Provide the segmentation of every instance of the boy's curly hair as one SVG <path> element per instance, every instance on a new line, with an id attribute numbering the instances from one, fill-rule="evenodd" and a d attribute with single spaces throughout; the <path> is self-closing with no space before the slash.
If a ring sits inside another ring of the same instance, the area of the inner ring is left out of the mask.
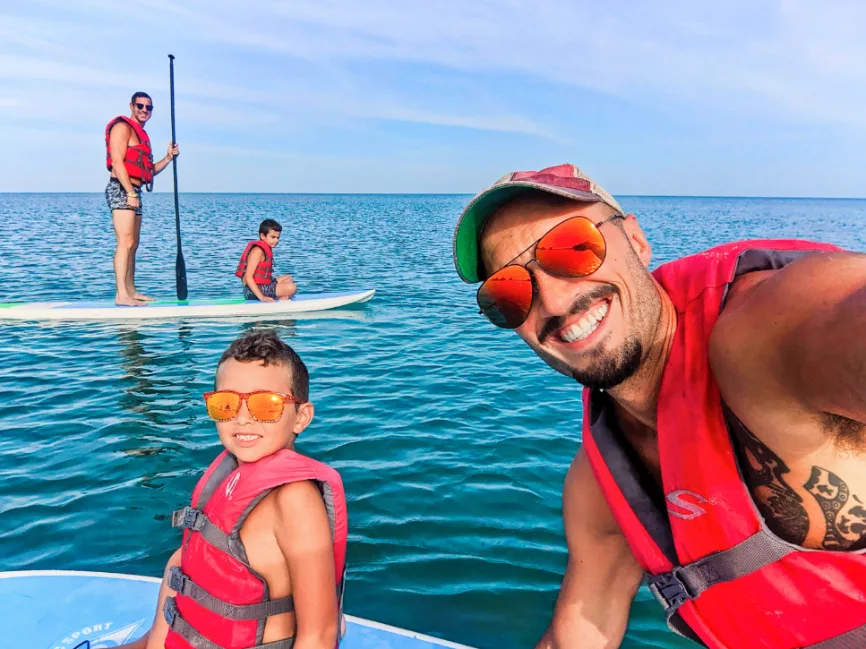
<path id="1" fill-rule="evenodd" d="M 218 363 L 217 368 L 228 359 L 233 359 L 241 362 L 262 361 L 264 365 L 277 364 L 282 364 L 290 368 L 293 397 L 305 403 L 309 398 L 309 374 L 306 366 L 298 354 L 278 336 L 274 329 L 263 329 L 250 331 L 238 337 L 222 355 Z"/>

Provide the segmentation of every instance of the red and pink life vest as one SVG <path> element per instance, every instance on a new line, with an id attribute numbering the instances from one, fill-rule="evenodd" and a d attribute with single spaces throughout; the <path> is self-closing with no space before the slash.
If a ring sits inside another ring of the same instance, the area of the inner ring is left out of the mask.
<path id="1" fill-rule="evenodd" d="M 110 132 L 114 125 L 120 122 L 125 122 L 133 129 L 139 141 L 138 145 L 129 145 L 123 162 L 129 177 L 141 180 L 148 192 L 152 191 L 154 172 L 153 156 L 149 137 L 144 129 L 136 120 L 123 116 L 118 116 L 110 121 L 106 126 L 105 135 L 106 153 L 107 157 L 106 162 L 108 171 L 113 171 L 112 158 L 110 148 Z"/>
<path id="2" fill-rule="evenodd" d="M 260 239 L 248 242 L 243 252 L 235 273 L 236 276 L 243 278 L 247 268 L 249 255 L 254 246 L 260 247 L 264 253 L 264 260 L 258 263 L 254 272 L 253 278 L 256 284 L 263 285 L 269 285 L 273 280 L 273 254 L 272 249 L 267 243 Z"/>
<path id="3" fill-rule="evenodd" d="M 783 541 L 766 527 L 740 474 L 718 386 L 711 373 L 708 357 L 708 339 L 733 281 L 739 275 L 756 270 L 777 269 L 810 252 L 839 250 L 830 245 L 797 241 L 762 240 L 724 245 L 662 266 L 652 273 L 671 298 L 677 313 L 676 335 L 666 364 L 658 401 L 658 446 L 665 500 L 662 504 L 644 488 L 641 473 L 619 441 L 605 394 L 584 389 L 584 449 L 605 497 L 638 562 L 648 574 L 650 589 L 665 607 L 670 627 L 712 649 L 860 649 L 866 646 L 866 557 L 865 553 L 810 550 Z"/>
<path id="4" fill-rule="evenodd" d="M 172 526 L 184 528 L 181 565 L 170 570 L 169 586 L 178 593 L 175 597 L 167 598 L 163 610 L 169 629 L 165 644 L 166 649 L 255 649 L 262 644 L 267 617 L 293 611 L 293 597 L 271 599 L 264 579 L 251 569 L 239 532 L 250 512 L 272 490 L 282 485 L 310 479 L 319 487 L 328 513 L 334 546 L 334 575 L 339 605 L 338 629 L 341 628 L 348 523 L 344 489 L 339 474 L 326 465 L 289 450 L 283 450 L 256 462 L 239 465 L 235 457 L 225 451 L 210 465 L 193 492 L 191 505 L 175 512 L 172 517 Z M 291 649 L 294 638 L 266 644 L 267 649 Z"/>

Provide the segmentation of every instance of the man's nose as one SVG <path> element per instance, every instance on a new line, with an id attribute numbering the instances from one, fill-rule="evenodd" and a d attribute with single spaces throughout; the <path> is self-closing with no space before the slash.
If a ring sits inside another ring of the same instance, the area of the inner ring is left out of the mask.
<path id="1" fill-rule="evenodd" d="M 536 302 L 539 316 L 543 318 L 566 315 L 570 310 L 574 298 L 573 283 L 565 279 L 547 273 L 536 263 L 533 270 L 537 288 Z"/>

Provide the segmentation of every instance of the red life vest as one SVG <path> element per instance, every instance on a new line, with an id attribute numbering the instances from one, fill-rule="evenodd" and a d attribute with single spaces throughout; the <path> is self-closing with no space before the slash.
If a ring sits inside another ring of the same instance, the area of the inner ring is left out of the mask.
<path id="1" fill-rule="evenodd" d="M 239 532 L 248 515 L 267 493 L 282 485 L 305 480 L 313 480 L 321 490 L 330 521 L 334 546 L 334 573 L 339 605 L 337 629 L 341 628 L 348 523 L 344 489 L 339 474 L 326 465 L 289 450 L 282 450 L 256 462 L 239 465 L 234 457 L 225 451 L 210 465 L 193 492 L 191 505 L 172 513 L 172 526 L 185 528 L 180 567 L 171 568 L 168 585 L 178 593 L 176 597 L 166 599 L 163 612 L 169 628 L 165 644 L 166 649 L 191 649 L 205 646 L 211 649 L 253 649 L 262 644 L 266 617 L 294 610 L 292 597 L 270 600 L 266 582 L 250 568 Z M 268 649 L 290 649 L 295 640 L 291 638 L 266 645 Z"/>
<path id="2" fill-rule="evenodd" d="M 657 436 L 665 502 L 650 495 L 642 486 L 647 483 L 619 442 L 606 394 L 584 389 L 583 447 L 606 499 L 638 562 L 649 575 L 649 588 L 665 607 L 670 627 L 712 649 L 844 649 L 866 647 L 866 556 L 861 552 L 836 552 L 808 550 L 781 540 L 767 528 L 741 478 L 720 394 L 708 362 L 708 340 L 735 276 L 752 271 L 779 268 L 809 252 L 839 250 L 833 246 L 803 241 L 761 241 L 728 244 L 662 266 L 652 273 L 670 297 L 677 312 L 676 332 L 658 396 Z"/>
<path id="3" fill-rule="evenodd" d="M 110 132 L 114 125 L 122 121 L 128 124 L 134 131 L 139 141 L 138 145 L 128 145 L 124 161 L 124 165 L 129 176 L 142 181 L 148 191 L 152 191 L 154 163 L 149 137 L 143 128 L 137 121 L 124 116 L 118 116 L 109 122 L 105 131 L 105 138 L 107 158 L 106 164 L 109 171 L 113 170 L 110 148 Z"/>
<path id="4" fill-rule="evenodd" d="M 273 280 L 273 255 L 272 248 L 266 243 L 260 239 L 248 243 L 243 252 L 235 274 L 238 277 L 244 277 L 247 267 L 247 261 L 251 251 L 254 246 L 260 247 L 263 251 L 265 256 L 264 260 L 258 263 L 254 272 L 253 278 L 256 284 L 263 285 L 270 284 Z"/>

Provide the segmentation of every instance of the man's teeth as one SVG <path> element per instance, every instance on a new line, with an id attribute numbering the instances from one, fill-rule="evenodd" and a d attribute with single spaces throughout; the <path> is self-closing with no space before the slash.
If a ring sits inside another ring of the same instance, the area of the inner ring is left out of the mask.
<path id="1" fill-rule="evenodd" d="M 238 434 L 234 436 L 239 440 L 242 441 L 252 441 L 258 438 L 260 436 L 256 435 L 252 435 Z"/>
<path id="2" fill-rule="evenodd" d="M 595 331 L 608 312 L 609 308 L 609 304 L 605 301 L 599 306 L 590 311 L 575 324 L 565 329 L 561 333 L 561 337 L 566 343 L 570 343 L 583 340 Z"/>

